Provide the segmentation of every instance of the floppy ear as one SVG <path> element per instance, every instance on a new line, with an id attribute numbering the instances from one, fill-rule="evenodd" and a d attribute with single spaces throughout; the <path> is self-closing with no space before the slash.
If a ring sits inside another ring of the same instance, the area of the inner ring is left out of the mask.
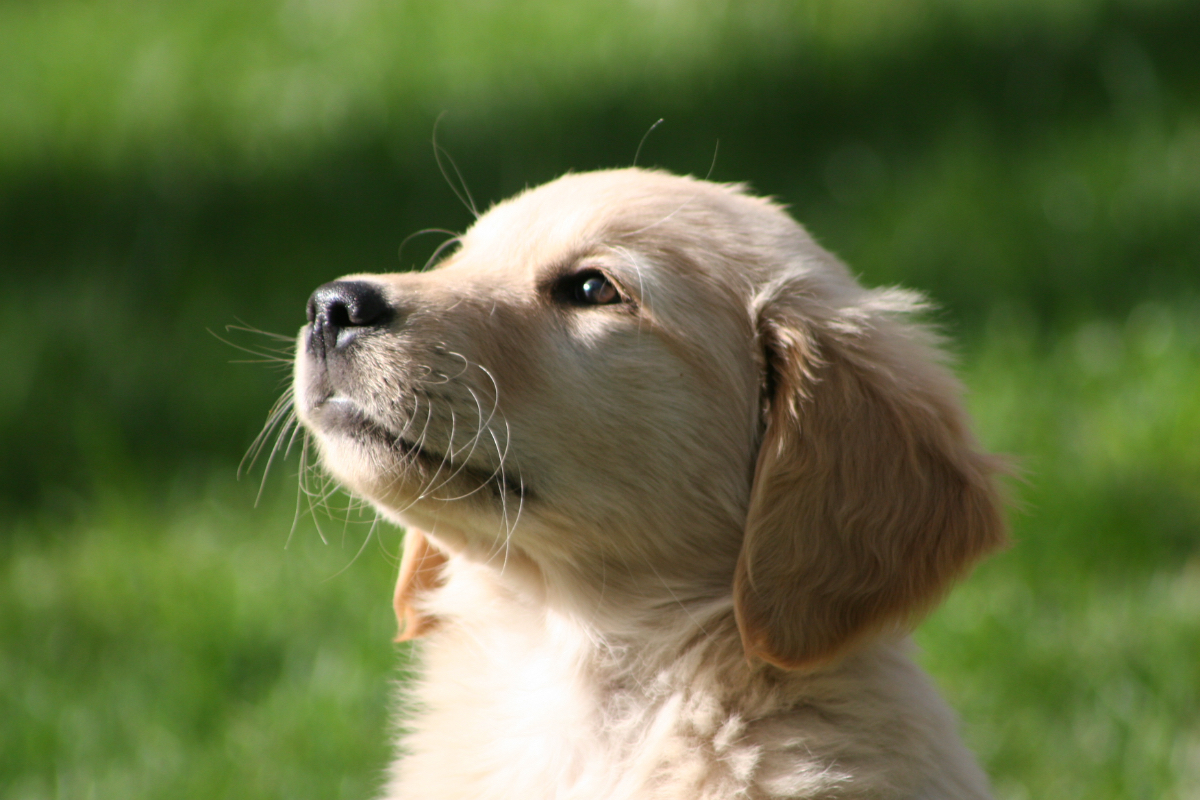
<path id="1" fill-rule="evenodd" d="M 441 569 L 447 561 L 446 556 L 432 546 L 421 531 L 409 527 L 405 535 L 404 550 L 394 594 L 393 603 L 399 627 L 398 633 L 394 641 L 398 642 L 410 640 L 421 636 L 436 627 L 437 619 L 421 614 L 414 605 L 417 596 L 422 592 L 435 587 L 441 583 Z"/>
<path id="2" fill-rule="evenodd" d="M 933 335 L 902 317 L 922 305 L 919 296 L 897 291 L 865 294 L 848 307 L 833 309 L 816 302 L 812 294 L 792 288 L 762 302 L 758 322 L 768 361 L 765 431 L 757 461 L 743 544 L 734 580 L 735 613 L 746 654 L 789 669 L 816 665 L 839 655 L 865 635 L 909 622 L 935 602 L 954 579 L 985 553 L 1003 544 L 1005 536 L 993 474 L 1002 468 L 1001 460 L 978 452 L 959 404 L 957 382 L 942 365 Z"/>

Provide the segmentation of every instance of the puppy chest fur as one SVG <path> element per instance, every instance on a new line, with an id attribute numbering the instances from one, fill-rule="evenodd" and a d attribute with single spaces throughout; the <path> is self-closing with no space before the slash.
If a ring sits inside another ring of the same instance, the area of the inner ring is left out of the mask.
<path id="1" fill-rule="evenodd" d="M 844 660 L 838 668 L 802 678 L 770 669 L 746 672 L 740 651 L 706 640 L 687 642 L 673 635 L 638 652 L 610 642 L 601 647 L 570 620 L 549 616 L 476 575 L 456 575 L 429 602 L 445 615 L 461 603 L 465 622 L 430 633 L 421 647 L 425 680 L 406 688 L 409 713 L 402 757 L 395 766 L 388 797 L 670 798 L 985 798 L 983 776 L 955 737 L 953 717 L 906 655 L 907 641 L 879 643 Z"/>
<path id="2" fill-rule="evenodd" d="M 922 298 L 899 290 L 865 290 L 778 207 L 741 189 L 639 169 L 572 175 L 496 206 L 459 239 L 457 249 L 429 273 L 348 277 L 322 287 L 313 295 L 296 362 L 296 407 L 331 473 L 408 531 L 395 601 L 403 638 L 419 638 L 423 678 L 404 689 L 405 733 L 387 796 L 431 798 L 983 798 L 987 783 L 957 737 L 951 715 L 906 654 L 905 630 L 975 561 L 1004 541 L 995 476 L 1002 464 L 977 448 L 934 334 L 915 320 Z"/>

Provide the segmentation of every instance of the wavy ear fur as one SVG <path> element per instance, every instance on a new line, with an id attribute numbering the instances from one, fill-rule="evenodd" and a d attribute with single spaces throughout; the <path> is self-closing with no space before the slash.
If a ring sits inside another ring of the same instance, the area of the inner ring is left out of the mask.
<path id="1" fill-rule="evenodd" d="M 838 308 L 817 301 L 806 287 L 779 285 L 759 303 L 759 328 L 768 360 L 765 433 L 757 461 L 745 533 L 734 582 L 736 616 L 746 654 L 788 669 L 814 666 L 836 657 L 867 634 L 908 623 L 937 600 L 954 578 L 1006 539 L 993 474 L 1003 469 L 1001 460 L 978 451 L 959 403 L 959 389 L 929 331 L 903 317 L 922 306 L 919 296 L 895 290 L 862 294 Z"/>
<path id="2" fill-rule="evenodd" d="M 409 528 L 405 534 L 404 550 L 394 594 L 393 603 L 399 628 L 395 641 L 399 642 L 418 638 L 436 627 L 437 619 L 420 613 L 414 604 L 419 594 L 440 584 L 442 578 L 441 571 L 447 560 L 446 556 L 431 545 L 425 535 L 420 530 Z"/>

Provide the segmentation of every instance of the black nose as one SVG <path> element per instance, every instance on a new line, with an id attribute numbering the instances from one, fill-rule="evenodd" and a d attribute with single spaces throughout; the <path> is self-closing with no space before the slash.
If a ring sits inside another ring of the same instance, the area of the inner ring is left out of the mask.
<path id="1" fill-rule="evenodd" d="M 307 305 L 307 318 L 311 325 L 309 337 L 309 350 L 319 347 L 331 349 L 346 346 L 361 330 L 386 324 L 394 314 L 380 290 L 375 284 L 364 281 L 333 281 L 319 287 L 311 296 Z"/>

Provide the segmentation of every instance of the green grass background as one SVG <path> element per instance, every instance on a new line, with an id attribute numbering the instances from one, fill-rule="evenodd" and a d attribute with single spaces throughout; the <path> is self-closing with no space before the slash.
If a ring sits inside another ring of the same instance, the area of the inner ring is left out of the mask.
<path id="1" fill-rule="evenodd" d="M 482 205 L 571 169 L 627 165 L 655 119 L 638 163 L 749 184 L 780 199 L 870 284 L 901 283 L 930 292 L 957 347 L 971 407 L 986 445 L 1018 456 L 1025 478 L 1014 486 L 1013 547 L 981 567 L 918 631 L 924 661 L 961 713 L 965 734 L 1005 798 L 1191 798 L 1200 796 L 1200 53 L 1200 4 L 1178 0 L 928 0 L 500 2 L 42 0 L 0 3 L 0 373 L 0 798 L 367 797 L 380 784 L 394 682 L 406 676 L 407 652 L 391 642 L 390 589 L 400 537 L 336 495 L 315 515 L 297 501 L 297 457 L 274 465 L 255 508 L 260 471 L 238 483 L 235 467 L 288 376 L 272 364 L 253 364 L 208 331 L 250 348 L 273 344 L 228 324 L 292 333 L 311 288 L 344 272 L 404 269 L 423 263 L 437 240 L 400 241 L 423 227 L 462 229 L 471 219 L 438 172 L 429 142 L 435 127 Z"/>

